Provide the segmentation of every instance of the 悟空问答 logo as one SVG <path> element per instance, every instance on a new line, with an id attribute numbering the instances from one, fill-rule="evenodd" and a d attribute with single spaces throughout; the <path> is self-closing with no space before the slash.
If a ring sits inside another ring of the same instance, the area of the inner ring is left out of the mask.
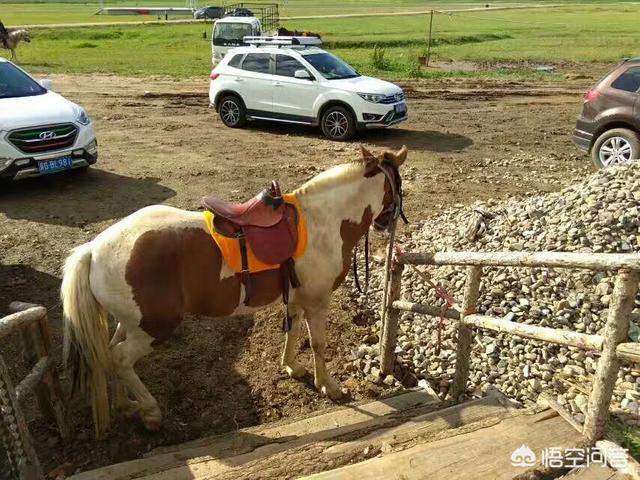
<path id="1" fill-rule="evenodd" d="M 527 446 L 523 444 L 523 445 L 512 452 L 511 457 L 511 462 L 512 466 L 523 467 L 533 467 L 536 463 L 536 456 L 534 452 Z"/>

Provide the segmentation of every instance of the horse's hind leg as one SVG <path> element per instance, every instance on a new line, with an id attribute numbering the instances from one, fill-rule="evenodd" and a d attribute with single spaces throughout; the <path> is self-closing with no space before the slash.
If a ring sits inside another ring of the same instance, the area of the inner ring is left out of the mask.
<path id="1" fill-rule="evenodd" d="M 296 346 L 302 323 L 302 309 L 298 306 L 290 302 L 289 307 L 289 312 L 292 320 L 290 329 L 286 332 L 284 349 L 282 356 L 281 364 L 291 378 L 300 378 L 306 375 L 306 369 L 295 360 L 296 352 Z"/>
<path id="2" fill-rule="evenodd" d="M 152 351 L 151 343 L 154 339 L 138 327 L 126 330 L 126 336 L 124 340 L 112 347 L 112 355 L 117 381 L 133 395 L 138 405 L 125 401 L 129 408 L 137 407 L 137 411 L 145 427 L 150 430 L 157 430 L 160 426 L 162 416 L 156 400 L 149 392 L 135 372 L 133 367 L 138 360 Z"/>

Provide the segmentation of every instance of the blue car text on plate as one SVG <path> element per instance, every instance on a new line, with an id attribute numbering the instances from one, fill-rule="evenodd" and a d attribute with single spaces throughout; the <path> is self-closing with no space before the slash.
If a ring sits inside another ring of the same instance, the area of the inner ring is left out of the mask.
<path id="1" fill-rule="evenodd" d="M 37 163 L 39 172 L 41 174 L 47 174 L 69 169 L 73 168 L 73 161 L 71 157 L 68 156 L 60 158 L 40 161 Z"/>

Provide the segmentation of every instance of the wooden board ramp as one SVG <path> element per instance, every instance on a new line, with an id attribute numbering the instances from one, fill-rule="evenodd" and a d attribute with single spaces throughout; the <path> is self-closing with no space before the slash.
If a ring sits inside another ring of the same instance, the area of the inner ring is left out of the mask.
<path id="1" fill-rule="evenodd" d="M 595 464 L 585 468 L 577 468 L 565 475 L 561 477 L 557 480 L 625 480 L 625 476 L 615 471 L 608 467 L 597 464 Z"/>
<path id="2" fill-rule="evenodd" d="M 580 435 L 552 411 L 533 414 L 524 410 L 516 410 L 502 397 L 494 395 L 457 405 L 445 407 L 431 392 L 411 391 L 396 396 L 361 404 L 341 406 L 305 417 L 243 429 L 223 435 L 205 438 L 177 446 L 157 449 L 146 457 L 71 476 L 75 480 L 174 480 L 299 478 L 309 476 L 320 479 L 383 478 L 411 479 L 416 478 L 510 478 L 524 470 L 510 467 L 511 452 L 524 443 L 534 450 L 550 446 L 565 447 L 578 445 Z"/>

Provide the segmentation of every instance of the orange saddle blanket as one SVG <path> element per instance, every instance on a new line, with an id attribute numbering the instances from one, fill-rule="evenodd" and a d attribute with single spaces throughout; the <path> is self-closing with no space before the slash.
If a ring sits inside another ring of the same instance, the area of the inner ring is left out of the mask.
<path id="1" fill-rule="evenodd" d="M 208 210 L 203 212 L 208 231 L 219 248 L 227 265 L 236 273 L 242 273 L 242 258 L 239 238 L 233 236 L 229 236 L 215 228 L 215 214 Z M 292 259 L 297 260 L 303 256 L 306 250 L 307 244 L 307 232 L 305 220 L 302 215 L 298 200 L 294 194 L 285 194 L 283 197 L 285 203 L 294 207 L 297 213 L 297 224 L 298 240 L 295 251 Z M 247 255 L 249 270 L 251 273 L 280 268 L 280 264 L 267 264 L 258 259 L 252 250 L 250 245 L 247 243 Z"/>

